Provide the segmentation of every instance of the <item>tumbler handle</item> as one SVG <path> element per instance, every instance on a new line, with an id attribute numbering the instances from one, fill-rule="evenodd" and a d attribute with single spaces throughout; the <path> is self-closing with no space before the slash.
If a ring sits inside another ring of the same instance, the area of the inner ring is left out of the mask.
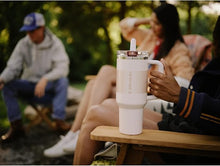
<path id="1" fill-rule="evenodd" d="M 163 65 L 160 61 L 156 60 L 148 60 L 147 64 L 148 63 L 149 64 L 153 64 L 158 65 L 158 71 L 164 73 L 164 69 Z M 147 95 L 147 100 L 151 100 L 158 99 L 156 96 L 152 95 Z"/>

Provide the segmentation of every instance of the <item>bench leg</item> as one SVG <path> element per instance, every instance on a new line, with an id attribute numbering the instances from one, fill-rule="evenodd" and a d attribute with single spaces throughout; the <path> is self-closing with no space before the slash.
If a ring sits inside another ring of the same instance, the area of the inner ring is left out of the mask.
<path id="1" fill-rule="evenodd" d="M 134 149 L 132 146 L 133 145 L 126 144 L 122 144 L 120 150 L 118 157 L 116 161 L 116 165 L 129 164 L 129 165 L 132 164 L 138 165 L 142 164 L 142 163 L 144 156 L 144 151 Z"/>
<path id="2" fill-rule="evenodd" d="M 120 151 L 117 158 L 116 163 L 116 165 L 122 165 L 126 156 L 127 151 L 128 147 L 128 144 L 121 144 Z"/>
<path id="3" fill-rule="evenodd" d="M 151 152 L 145 151 L 145 156 L 147 159 L 147 161 L 148 159 L 150 163 L 155 164 L 160 164 L 158 165 L 166 164 L 161 158 L 159 154 L 156 152 Z"/>

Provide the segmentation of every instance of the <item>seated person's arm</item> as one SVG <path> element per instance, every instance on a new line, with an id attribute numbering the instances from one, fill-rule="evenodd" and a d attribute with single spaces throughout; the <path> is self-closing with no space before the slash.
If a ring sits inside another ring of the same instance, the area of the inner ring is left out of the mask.
<path id="1" fill-rule="evenodd" d="M 173 102 L 176 104 L 174 109 L 174 113 L 187 119 L 195 123 L 198 123 L 208 130 L 216 131 L 220 131 L 220 101 L 219 97 L 214 98 L 209 95 L 206 93 L 202 92 L 198 92 L 182 87 L 179 86 L 176 81 L 172 75 L 171 71 L 163 59 L 162 62 L 164 64 L 164 68 L 165 74 L 161 73 L 157 71 L 151 71 L 150 75 L 154 76 L 150 79 L 150 92 L 157 97 L 167 101 Z M 219 91 L 219 87 L 216 91 L 216 92 Z"/>
<path id="2" fill-rule="evenodd" d="M 170 69 L 163 59 L 161 60 L 164 65 L 164 70 L 165 74 L 155 70 L 152 70 L 150 73 L 152 77 L 151 76 L 149 86 L 150 88 L 150 93 L 159 98 L 170 102 L 178 103 L 179 101 L 180 92 L 181 88 L 178 84 L 173 75 Z"/>
<path id="3" fill-rule="evenodd" d="M 149 18 L 133 18 L 127 17 L 129 18 L 124 18 L 124 19 L 120 21 L 120 26 L 123 37 L 128 41 L 132 40 L 130 39 L 135 37 L 137 45 L 141 45 L 140 44 L 145 38 L 147 34 L 148 36 L 149 31 L 148 29 L 138 28 L 139 25 L 144 24 L 149 24 Z"/>

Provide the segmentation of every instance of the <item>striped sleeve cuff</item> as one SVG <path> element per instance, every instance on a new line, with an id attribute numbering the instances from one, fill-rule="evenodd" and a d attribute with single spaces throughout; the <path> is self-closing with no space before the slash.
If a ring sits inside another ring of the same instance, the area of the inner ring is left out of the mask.
<path id="1" fill-rule="evenodd" d="M 220 125 L 220 118 L 215 116 L 204 113 L 202 113 L 200 117 L 201 119 L 212 122 L 213 123 Z"/>
<path id="2" fill-rule="evenodd" d="M 174 112 L 180 116 L 183 116 L 184 118 L 188 118 L 192 110 L 193 105 L 195 97 L 195 92 L 190 90 L 191 89 L 188 89 L 181 87 L 180 98 L 179 97 L 179 102 L 176 107 L 175 106 Z"/>

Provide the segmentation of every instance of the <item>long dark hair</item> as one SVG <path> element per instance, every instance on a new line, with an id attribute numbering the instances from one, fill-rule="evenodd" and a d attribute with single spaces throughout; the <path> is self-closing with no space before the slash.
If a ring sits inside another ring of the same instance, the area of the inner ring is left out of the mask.
<path id="1" fill-rule="evenodd" d="M 215 26 L 213 33 L 213 51 L 214 57 L 218 57 L 216 56 L 220 57 L 220 17 L 219 15 L 216 23 Z"/>
<path id="2" fill-rule="evenodd" d="M 179 16 L 176 8 L 174 5 L 166 3 L 162 3 L 159 7 L 155 8 L 153 11 L 156 15 L 160 23 L 162 24 L 163 28 L 164 40 L 160 47 L 160 48 L 157 55 L 156 54 L 156 59 L 160 59 L 163 57 L 167 56 L 167 55 L 177 40 L 184 42 L 179 25 Z"/>

